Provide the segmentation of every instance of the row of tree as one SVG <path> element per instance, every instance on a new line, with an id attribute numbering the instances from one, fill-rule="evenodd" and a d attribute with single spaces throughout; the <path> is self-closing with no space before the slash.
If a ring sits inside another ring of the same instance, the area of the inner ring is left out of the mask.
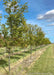
<path id="1" fill-rule="evenodd" d="M 17 46 L 26 47 L 30 45 L 33 46 L 46 45 L 51 43 L 48 38 L 45 38 L 45 35 L 41 28 L 36 25 L 27 24 L 26 27 L 22 26 L 16 27 L 16 29 L 12 28 L 13 30 L 12 31 L 13 33 L 10 35 L 11 32 L 9 30 L 11 29 L 8 27 L 5 26 L 7 25 L 2 24 L 1 28 L 2 26 L 1 30 L 2 28 L 0 35 L 0 47 L 9 46 Z M 14 30 L 15 30 L 16 31 L 14 31 Z"/>
<path id="2" fill-rule="evenodd" d="M 17 46 L 26 47 L 30 45 L 32 46 L 36 46 L 46 44 L 50 44 L 51 43 L 48 38 L 45 38 L 45 35 L 41 28 L 36 25 L 27 24 L 26 21 L 25 16 L 24 18 L 24 13 L 27 12 L 28 7 L 26 2 L 23 6 L 20 2 L 21 1 L 13 0 L 4 0 L 4 5 L 6 13 L 8 14 L 3 16 L 6 18 L 6 23 L 4 24 L 0 24 L 1 29 L 0 30 L 0 46 L 8 46 L 6 47 L 11 46 Z"/>

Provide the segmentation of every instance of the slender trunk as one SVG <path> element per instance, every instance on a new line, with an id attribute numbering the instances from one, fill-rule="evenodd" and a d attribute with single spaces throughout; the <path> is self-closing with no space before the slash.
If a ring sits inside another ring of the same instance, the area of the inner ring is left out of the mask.
<path id="1" fill-rule="evenodd" d="M 10 75 L 10 52 L 9 54 L 9 75 Z"/>
<path id="2" fill-rule="evenodd" d="M 23 57 L 23 61 L 25 64 L 24 59 L 24 54 Z M 24 47 L 24 51 L 25 53 L 25 49 Z"/>
<path id="3" fill-rule="evenodd" d="M 30 46 L 31 49 L 30 54 L 30 60 L 32 56 L 32 47 Z M 30 62 L 31 64 L 31 61 Z"/>
<path id="4" fill-rule="evenodd" d="M 38 47 L 35 47 L 35 57 L 36 57 L 36 48 Z M 35 59 L 36 59 L 36 58 L 35 58 Z"/>

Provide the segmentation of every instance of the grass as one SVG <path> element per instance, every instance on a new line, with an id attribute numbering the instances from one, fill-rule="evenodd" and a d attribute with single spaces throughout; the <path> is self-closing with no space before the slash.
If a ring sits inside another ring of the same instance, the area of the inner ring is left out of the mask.
<path id="1" fill-rule="evenodd" d="M 41 56 L 35 63 L 29 70 L 28 72 L 27 70 L 27 75 L 32 75 L 30 74 L 35 75 L 54 75 L 54 52 L 53 48 L 54 48 L 53 46 L 49 46 L 51 47 L 48 47 L 46 51 L 45 51 L 43 55 L 41 55 Z"/>
<path id="2" fill-rule="evenodd" d="M 10 61 L 12 63 L 13 63 L 26 56 L 31 53 L 31 50 L 27 51 L 25 53 L 25 51 L 19 54 L 14 55 L 10 57 Z M 8 66 L 8 59 L 9 57 L 5 57 L 7 58 L 0 59 L 0 69 L 1 71 L 3 67 L 3 69 Z M 36 49 L 37 50 L 33 49 L 32 52 L 33 53 L 35 51 L 41 49 L 39 48 L 43 48 L 45 47 L 40 47 Z M 2 54 L 1 53 L 1 55 L 2 55 Z"/>

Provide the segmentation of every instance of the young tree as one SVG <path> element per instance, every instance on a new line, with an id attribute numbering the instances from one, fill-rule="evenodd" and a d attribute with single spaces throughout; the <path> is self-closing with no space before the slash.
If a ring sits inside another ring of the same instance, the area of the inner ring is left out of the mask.
<path id="1" fill-rule="evenodd" d="M 12 46 L 17 44 L 18 42 L 16 41 L 22 41 L 18 39 L 20 38 L 21 39 L 23 32 L 25 32 L 27 30 L 26 26 L 26 22 L 24 16 L 25 11 L 26 13 L 28 6 L 27 8 L 27 3 L 26 3 L 23 5 L 20 4 L 19 1 L 15 0 L 5 0 L 7 1 L 4 0 L 4 4 L 6 12 L 8 15 L 5 15 L 5 17 L 7 20 L 6 24 L 9 30 L 8 29 L 10 38 L 11 41 L 9 41 L 9 45 L 6 46 Z M 8 47 L 9 51 L 9 75 L 10 75 L 10 47 Z"/>

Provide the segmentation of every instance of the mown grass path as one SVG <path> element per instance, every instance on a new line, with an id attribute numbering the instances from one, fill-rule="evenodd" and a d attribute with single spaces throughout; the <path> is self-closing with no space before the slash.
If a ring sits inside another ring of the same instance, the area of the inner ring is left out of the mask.
<path id="1" fill-rule="evenodd" d="M 42 54 L 41 56 L 35 63 L 29 70 L 29 72 L 28 70 L 26 75 L 54 75 L 54 45 L 51 45 L 51 46 L 47 48 L 48 49 L 44 52 L 43 56 Z"/>

